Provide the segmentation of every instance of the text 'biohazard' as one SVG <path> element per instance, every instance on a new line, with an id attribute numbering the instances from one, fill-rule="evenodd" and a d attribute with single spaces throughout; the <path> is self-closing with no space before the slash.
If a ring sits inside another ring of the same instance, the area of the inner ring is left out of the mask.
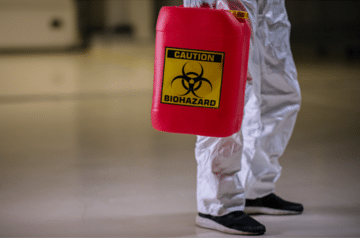
<path id="1" fill-rule="evenodd" d="M 164 70 L 162 93 L 162 97 L 161 102 L 163 103 L 180 105 L 197 107 L 214 108 L 219 108 L 220 104 L 221 86 L 223 73 L 224 53 L 220 52 L 215 52 L 194 50 L 186 49 L 166 48 Z"/>

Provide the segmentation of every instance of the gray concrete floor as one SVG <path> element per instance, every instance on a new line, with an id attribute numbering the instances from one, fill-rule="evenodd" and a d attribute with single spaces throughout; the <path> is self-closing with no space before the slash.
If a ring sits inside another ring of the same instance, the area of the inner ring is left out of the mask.
<path id="1" fill-rule="evenodd" d="M 222 237 L 232 236 L 195 227 L 196 205 L 196 163 L 193 155 L 195 136 L 163 133 L 153 130 L 150 121 L 154 50 L 152 44 L 114 43 L 117 41 L 98 41 L 87 51 L 82 53 L 30 54 L 0 55 L 0 237 Z M 277 194 L 286 199 L 304 203 L 305 213 L 298 216 L 255 216 L 267 229 L 266 237 L 360 237 L 360 204 L 359 200 L 360 138 L 360 64 L 331 59 L 307 58 L 307 54 L 295 55 L 303 97 L 302 106 L 294 133 L 287 149 L 280 162 L 283 167 L 283 174 L 277 185 Z"/>

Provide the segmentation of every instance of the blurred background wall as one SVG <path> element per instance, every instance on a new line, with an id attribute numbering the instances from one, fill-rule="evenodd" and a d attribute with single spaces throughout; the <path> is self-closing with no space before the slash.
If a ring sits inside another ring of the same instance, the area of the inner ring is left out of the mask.
<path id="1" fill-rule="evenodd" d="M 27 1 L 19 0 L 0 0 L 0 49 L 18 49 L 39 48 L 60 47 L 64 48 L 79 44 L 77 9 L 75 1 L 65 0 L 66 1 L 58 0 L 47 1 L 41 0 L 31 0 Z"/>
<path id="2" fill-rule="evenodd" d="M 360 35 L 360 1 L 304 1 L 288 0 L 286 2 L 288 13 L 292 26 L 291 40 L 293 44 L 297 44 L 308 45 L 313 52 L 322 57 L 327 56 L 345 57 L 350 60 L 359 57 Z"/>
<path id="3" fill-rule="evenodd" d="M 155 29 L 157 15 L 161 7 L 167 5 L 181 5 L 183 0 L 51 0 L 0 0 L 0 50 L 30 49 L 53 48 L 68 48 L 86 45 L 94 34 L 100 34 L 111 35 L 115 34 L 127 36 L 139 41 L 154 41 Z M 292 24 L 292 43 L 295 44 L 308 46 L 309 50 L 319 56 L 332 56 L 343 57 L 349 60 L 358 59 L 360 46 L 360 19 L 359 15 L 360 1 L 333 1 L 308 1 L 288 0 L 286 3 L 290 20 Z"/>

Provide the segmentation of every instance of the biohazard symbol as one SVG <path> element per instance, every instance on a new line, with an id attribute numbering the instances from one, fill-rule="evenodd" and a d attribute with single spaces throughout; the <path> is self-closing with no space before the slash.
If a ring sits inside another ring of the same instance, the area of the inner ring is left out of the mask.
<path id="1" fill-rule="evenodd" d="M 200 89 L 202 85 L 203 82 L 207 82 L 210 86 L 212 91 L 212 86 L 211 82 L 207 79 L 202 77 L 204 73 L 203 66 L 199 63 L 201 67 L 201 73 L 199 74 L 195 72 L 185 72 L 185 66 L 189 62 L 185 63 L 182 69 L 182 75 L 176 77 L 172 80 L 171 85 L 172 85 L 175 80 L 180 79 L 182 80 L 182 86 L 188 91 L 184 94 L 183 94 L 179 96 L 184 96 L 190 93 L 191 93 L 197 97 L 202 98 L 196 94 L 196 91 Z"/>

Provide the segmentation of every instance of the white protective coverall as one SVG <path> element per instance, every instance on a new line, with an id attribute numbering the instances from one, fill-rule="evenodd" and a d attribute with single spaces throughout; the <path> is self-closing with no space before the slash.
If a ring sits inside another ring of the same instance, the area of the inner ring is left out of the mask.
<path id="1" fill-rule="evenodd" d="M 292 133 L 300 105 L 301 98 L 296 69 L 291 52 L 289 40 L 290 32 L 290 24 L 288 19 L 284 0 L 183 0 L 185 7 L 198 7 L 207 2 L 211 7 L 219 9 L 246 10 L 249 14 L 252 30 L 248 70 L 249 75 L 246 87 L 244 116 L 241 130 L 230 137 L 222 138 L 198 136 L 196 144 L 195 154 L 198 166 L 197 171 L 197 202 L 198 212 L 215 216 L 222 216 L 234 211 L 244 211 L 245 198 L 253 199 L 265 196 L 275 191 L 275 183 L 281 175 L 281 167 L 278 162 L 278 158 L 282 155 Z"/>

